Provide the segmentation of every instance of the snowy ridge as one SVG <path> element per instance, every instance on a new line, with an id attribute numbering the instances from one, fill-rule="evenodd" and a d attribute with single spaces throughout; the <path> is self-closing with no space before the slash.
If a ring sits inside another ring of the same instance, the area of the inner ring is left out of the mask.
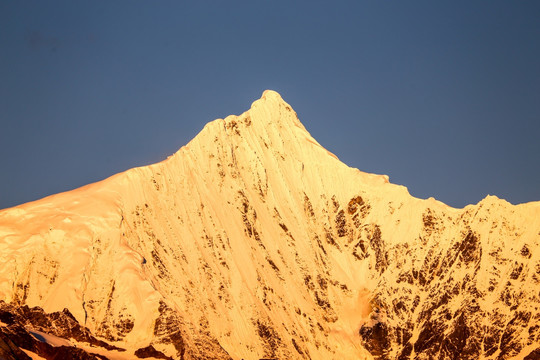
<path id="1" fill-rule="evenodd" d="M 523 358 L 539 347 L 539 308 L 540 254 L 536 250 L 540 240 L 540 202 L 513 206 L 493 196 L 463 209 L 455 209 L 432 199 L 422 200 L 411 197 L 406 188 L 389 183 L 387 176 L 368 174 L 346 166 L 314 140 L 299 121 L 293 109 L 274 91 L 267 91 L 244 114 L 211 121 L 191 142 L 162 163 L 130 170 L 94 184 L 0 212 L 0 301 L 41 307 L 48 313 L 66 308 L 95 335 L 126 349 L 137 349 L 150 345 L 176 359 L 302 359 L 374 359 L 452 358 L 456 355 L 490 359 Z"/>

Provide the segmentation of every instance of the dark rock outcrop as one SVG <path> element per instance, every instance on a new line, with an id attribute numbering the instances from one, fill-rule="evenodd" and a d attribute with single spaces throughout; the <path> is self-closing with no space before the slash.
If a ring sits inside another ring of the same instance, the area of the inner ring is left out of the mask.
<path id="1" fill-rule="evenodd" d="M 172 358 L 167 356 L 161 352 L 155 349 L 152 345 L 148 345 L 147 347 L 141 348 L 135 351 L 135 355 L 140 358 L 147 358 L 151 357 L 159 359 L 172 360 L 174 360 Z"/>
<path id="2" fill-rule="evenodd" d="M 48 314 L 38 307 L 19 306 L 10 304 L 0 301 L 0 320 L 4 325 L 0 326 L 0 359 L 13 360 L 26 360 L 31 358 L 20 349 L 29 350 L 48 360 L 73 359 L 87 360 L 108 359 L 104 356 L 88 352 L 74 346 L 54 346 L 46 342 L 41 333 L 64 339 L 72 339 L 109 350 L 125 351 L 122 349 L 111 345 L 94 337 L 87 328 L 81 326 L 66 308 L 62 311 Z"/>

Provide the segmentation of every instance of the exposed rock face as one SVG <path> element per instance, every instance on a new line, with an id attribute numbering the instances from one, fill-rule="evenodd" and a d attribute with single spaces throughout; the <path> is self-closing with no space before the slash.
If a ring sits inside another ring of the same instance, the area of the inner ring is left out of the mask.
<path id="1" fill-rule="evenodd" d="M 58 338 L 71 339 L 86 343 L 90 346 L 100 347 L 110 350 L 124 350 L 108 344 L 93 337 L 87 329 L 80 326 L 67 309 L 61 312 L 47 314 L 40 308 L 30 308 L 26 306 L 12 306 L 0 300 L 0 359 L 32 359 L 20 349 L 28 350 L 48 360 L 61 359 L 74 359 L 89 360 L 108 359 L 103 356 L 89 352 L 75 346 L 58 344 L 52 345 L 41 334 L 53 335 Z"/>
<path id="2" fill-rule="evenodd" d="M 537 265 L 539 260 L 530 256 L 529 247 L 538 247 L 538 235 L 532 234 L 532 242 L 522 235 L 504 214 L 511 214 L 513 210 L 511 205 L 494 198 L 487 198 L 474 208 L 474 218 L 469 218 L 472 208 L 456 218 L 430 212 L 424 219 L 423 233 L 415 242 L 407 242 L 395 256 L 386 272 L 382 274 L 372 300 L 377 310 L 371 313 L 371 322 L 363 325 L 360 334 L 365 345 L 378 359 L 476 359 L 480 358 L 507 359 L 527 355 L 538 349 L 540 341 L 537 322 L 540 318 Z M 459 229 L 459 234 L 448 241 L 444 231 Z"/>
<path id="3" fill-rule="evenodd" d="M 540 255 L 540 202 L 514 206 L 493 196 L 463 209 L 454 209 L 432 199 L 422 200 L 411 197 L 404 187 L 390 184 L 387 177 L 363 173 L 345 165 L 316 142 L 305 129 L 290 106 L 270 90 L 244 114 L 210 122 L 195 139 L 162 163 L 130 170 L 95 184 L 0 212 L 0 298 L 14 305 L 40 306 L 50 313 L 66 308 L 94 336 L 144 356 L 153 353 L 176 359 L 480 359 L 534 358 L 539 351 Z"/>
<path id="4" fill-rule="evenodd" d="M 172 358 L 165 355 L 161 352 L 157 350 L 151 345 L 148 346 L 135 351 L 135 355 L 140 358 L 150 358 L 150 357 L 158 359 L 172 360 Z"/>
<path id="5" fill-rule="evenodd" d="M 0 359 L 7 360 L 32 360 L 25 352 L 21 350 L 19 346 L 15 344 L 11 340 L 4 332 L 4 330 L 0 330 Z"/>

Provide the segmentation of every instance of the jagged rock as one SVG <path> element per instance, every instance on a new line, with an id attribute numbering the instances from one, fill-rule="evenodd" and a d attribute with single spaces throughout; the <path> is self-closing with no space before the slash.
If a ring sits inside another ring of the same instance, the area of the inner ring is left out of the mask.
<path id="1" fill-rule="evenodd" d="M 140 358 L 147 358 L 151 357 L 159 359 L 173 360 L 172 358 L 167 356 L 161 352 L 155 349 L 152 345 L 148 345 L 147 347 L 141 348 L 135 351 L 135 355 Z"/>
<path id="2" fill-rule="evenodd" d="M 40 334 L 40 332 L 67 340 L 71 339 L 86 343 L 91 346 L 99 347 L 109 350 L 125 351 L 120 348 L 106 343 L 93 337 L 88 329 L 81 327 L 68 310 L 47 314 L 39 307 L 31 308 L 27 306 L 20 306 L 6 303 L 0 300 L 0 343 L 0 359 L 3 355 L 8 359 L 31 359 L 21 349 L 29 350 L 47 359 L 79 359 L 83 360 L 108 359 L 102 355 L 90 353 L 75 346 L 69 346 L 63 345 L 57 346 L 49 344 Z"/>

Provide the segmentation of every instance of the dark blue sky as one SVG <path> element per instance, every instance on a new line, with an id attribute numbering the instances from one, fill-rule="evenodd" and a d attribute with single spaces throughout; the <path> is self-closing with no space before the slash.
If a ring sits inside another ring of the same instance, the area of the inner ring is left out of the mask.
<path id="1" fill-rule="evenodd" d="M 129 168 L 161 161 L 189 141 L 211 120 L 245 111 L 264 89 L 275 89 L 295 108 L 305 126 L 318 141 L 347 164 L 368 172 L 388 174 L 392 182 L 407 186 L 412 195 L 423 198 L 434 197 L 453 206 L 462 207 L 492 193 L 515 204 L 540 199 L 540 2 L 536 1 L 368 1 L 236 1 L 2 1 L 0 9 L 0 209 L 94 182 Z"/>

